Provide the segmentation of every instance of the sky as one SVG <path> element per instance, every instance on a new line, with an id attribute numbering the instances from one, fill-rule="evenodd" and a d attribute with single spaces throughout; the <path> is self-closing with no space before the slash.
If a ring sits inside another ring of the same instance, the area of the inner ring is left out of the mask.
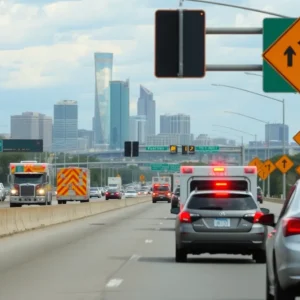
<path id="1" fill-rule="evenodd" d="M 0 0 L 0 132 L 10 132 L 10 116 L 27 111 L 34 111 L 53 116 L 53 106 L 57 101 L 67 99 L 77 100 L 79 105 L 79 128 L 91 129 L 94 110 L 95 86 L 93 52 L 110 52 L 114 53 L 113 80 L 123 80 L 130 79 L 130 113 L 135 116 L 140 83 L 153 92 L 157 110 L 157 130 L 159 130 L 159 115 L 166 113 L 183 113 L 191 115 L 191 129 L 193 134 L 208 134 L 212 137 L 222 136 L 239 140 L 242 135 L 245 141 L 253 140 L 255 134 L 259 140 L 264 139 L 264 122 L 282 122 L 282 103 L 244 92 L 222 87 L 211 86 L 214 84 L 230 85 L 263 94 L 262 78 L 258 76 L 250 76 L 240 72 L 207 72 L 204 79 L 157 79 L 154 75 L 154 16 L 156 9 L 178 9 L 179 0 L 81 0 L 65 1 L 43 0 Z M 206 64 L 262 64 L 262 36 L 206 35 Z M 182 7 L 206 10 L 206 27 L 262 27 L 262 22 L 268 15 L 213 5 L 185 1 Z M 294 17 L 296 11 L 300 11 L 300 0 L 218 0 L 221 2 L 261 9 Z M 299 131 L 300 98 L 299 94 L 266 94 L 269 96 L 286 101 L 286 123 L 290 126 L 289 140 Z M 232 111 L 248 115 L 263 121 L 256 121 L 236 115 L 223 112 Z M 213 125 L 225 126 L 248 132 L 246 134 Z"/>

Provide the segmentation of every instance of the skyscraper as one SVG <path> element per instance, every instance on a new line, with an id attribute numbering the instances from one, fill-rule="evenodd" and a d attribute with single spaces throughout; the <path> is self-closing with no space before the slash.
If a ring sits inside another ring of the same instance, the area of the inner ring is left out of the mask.
<path id="1" fill-rule="evenodd" d="M 140 144 L 145 144 L 146 142 L 146 125 L 147 123 L 146 116 L 140 115 L 136 115 L 138 116 L 131 116 L 130 119 L 130 140 L 133 141 L 139 141 Z"/>
<path id="2" fill-rule="evenodd" d="M 283 133 L 285 133 L 285 144 L 286 142 L 288 145 L 289 137 L 289 129 L 288 125 L 285 125 L 285 129 L 283 129 L 283 124 L 279 123 L 274 123 L 272 124 L 266 124 L 265 127 L 265 141 L 267 144 L 268 140 L 268 136 L 269 134 L 270 141 L 280 141 L 282 144 L 283 140 Z M 283 131 L 285 130 L 285 132 Z"/>
<path id="3" fill-rule="evenodd" d="M 54 105 L 54 113 L 53 136 L 53 151 L 60 152 L 64 152 L 78 149 L 78 106 L 77 101 L 71 100 L 63 100 Z"/>
<path id="4" fill-rule="evenodd" d="M 110 84 L 110 149 L 124 149 L 124 142 L 129 139 L 129 80 L 125 81 L 111 81 Z"/>
<path id="5" fill-rule="evenodd" d="M 95 65 L 95 108 L 93 121 L 94 141 L 95 144 L 109 144 L 110 140 L 110 82 L 112 78 L 113 53 L 94 53 Z"/>
<path id="6" fill-rule="evenodd" d="M 52 147 L 52 118 L 43 114 L 32 112 L 25 112 L 20 115 L 15 115 L 11 116 L 11 139 L 43 139 L 43 145 L 44 151 L 51 151 Z"/>
<path id="7" fill-rule="evenodd" d="M 160 116 L 160 133 L 165 134 L 190 134 L 190 116 L 188 115 L 182 114 L 178 114 L 170 115 L 166 114 Z"/>
<path id="8" fill-rule="evenodd" d="M 155 135 L 156 131 L 156 107 L 155 102 L 153 99 L 153 93 L 148 90 L 144 86 L 140 85 L 140 95 L 138 101 L 138 107 L 137 112 L 138 110 L 138 115 L 142 115 L 146 116 L 147 123 L 146 126 L 146 136 L 151 135 Z"/>

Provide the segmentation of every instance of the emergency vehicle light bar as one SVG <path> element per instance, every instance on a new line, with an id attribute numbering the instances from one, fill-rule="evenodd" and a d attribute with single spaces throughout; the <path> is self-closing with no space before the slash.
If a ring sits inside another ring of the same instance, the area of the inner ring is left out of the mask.
<path id="1" fill-rule="evenodd" d="M 213 170 L 215 172 L 225 172 L 225 168 L 223 167 L 214 167 Z"/>

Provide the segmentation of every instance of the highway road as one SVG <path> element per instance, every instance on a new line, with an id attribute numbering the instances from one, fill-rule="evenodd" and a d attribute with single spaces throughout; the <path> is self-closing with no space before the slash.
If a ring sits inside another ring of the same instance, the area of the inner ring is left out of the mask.
<path id="1" fill-rule="evenodd" d="M 174 260 L 175 241 L 174 230 L 174 215 L 169 214 L 170 203 L 146 203 L 72 222 L 34 231 L 19 234 L 1 239 L 0 256 L 0 299 L 9 300 L 142 300 L 263 300 L 265 292 L 265 265 L 255 264 L 249 256 L 213 255 L 189 256 L 188 263 L 176 264 Z M 281 205 L 273 203 L 266 203 L 262 206 L 269 208 L 278 216 Z"/>

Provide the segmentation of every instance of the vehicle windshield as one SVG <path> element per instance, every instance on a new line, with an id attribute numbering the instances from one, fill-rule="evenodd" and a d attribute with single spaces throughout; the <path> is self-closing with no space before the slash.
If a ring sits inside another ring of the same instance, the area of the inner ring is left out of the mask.
<path id="1" fill-rule="evenodd" d="M 135 193 L 137 192 L 133 190 L 130 190 L 126 191 L 126 193 Z"/>
<path id="2" fill-rule="evenodd" d="M 44 183 L 44 178 L 43 174 L 15 174 L 14 179 L 14 183 L 17 184 L 31 183 L 34 184 L 40 184 Z"/>
<path id="3" fill-rule="evenodd" d="M 98 188 L 92 188 L 89 190 L 94 191 L 98 191 Z"/>
<path id="4" fill-rule="evenodd" d="M 253 199 L 250 195 L 234 194 L 230 194 L 230 193 L 226 195 L 214 193 L 209 193 L 207 194 L 198 194 L 192 195 L 188 202 L 187 207 L 188 209 L 203 210 L 253 210 L 257 209 L 257 205 Z"/>
<path id="5" fill-rule="evenodd" d="M 118 192 L 116 189 L 109 189 L 108 191 L 109 193 L 113 193 Z"/>
<path id="6" fill-rule="evenodd" d="M 167 186 L 157 186 L 159 187 L 154 187 L 154 191 L 169 191 L 169 187 Z"/>

